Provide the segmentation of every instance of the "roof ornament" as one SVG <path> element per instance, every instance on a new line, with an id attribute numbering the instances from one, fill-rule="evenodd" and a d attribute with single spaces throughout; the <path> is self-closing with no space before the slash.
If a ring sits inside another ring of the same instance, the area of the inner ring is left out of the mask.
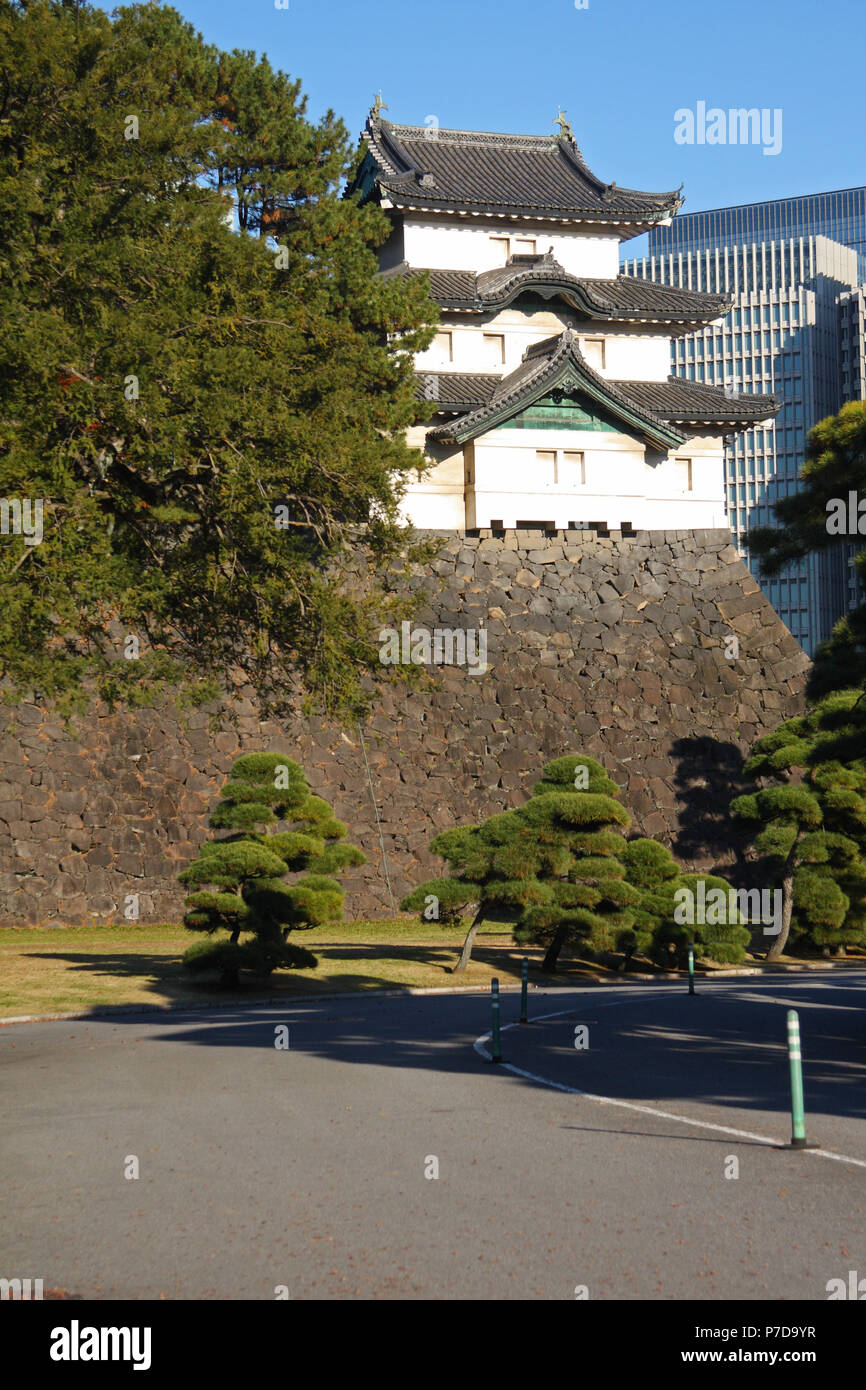
<path id="1" fill-rule="evenodd" d="M 379 116 L 381 111 L 389 108 L 387 104 L 383 102 L 381 88 L 375 96 L 371 112 L 375 117 Z"/>
<path id="2" fill-rule="evenodd" d="M 573 131 L 570 123 L 567 119 L 564 110 L 560 107 L 556 118 L 554 119 L 553 124 L 560 126 L 560 133 L 559 138 L 564 138 L 574 141 Z"/>

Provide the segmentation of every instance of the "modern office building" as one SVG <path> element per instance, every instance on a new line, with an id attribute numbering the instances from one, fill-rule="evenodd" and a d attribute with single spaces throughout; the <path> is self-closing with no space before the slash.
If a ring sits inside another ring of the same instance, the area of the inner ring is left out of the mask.
<path id="1" fill-rule="evenodd" d="M 623 263 L 625 273 L 666 285 L 733 296 L 734 306 L 726 321 L 688 334 L 672 343 L 672 372 L 682 379 L 722 386 L 733 395 L 771 392 L 783 403 L 775 421 L 727 439 L 725 477 L 728 519 L 741 552 L 748 561 L 748 527 L 773 523 L 772 503 L 796 491 L 809 430 L 822 418 L 837 413 L 844 401 L 864 394 L 863 292 L 858 289 L 861 259 L 866 246 L 866 203 L 852 196 L 846 204 L 828 202 L 844 195 L 824 195 L 676 217 L 670 226 L 651 230 L 649 256 Z M 856 577 L 848 562 L 854 547 L 840 548 L 811 556 L 776 579 L 761 582 L 779 615 L 809 653 L 828 637 L 836 620 L 858 599 Z M 787 226 L 797 204 L 805 220 L 846 216 L 846 234 L 860 239 L 857 245 L 844 245 L 823 235 L 805 233 L 773 239 L 743 240 L 749 228 Z M 762 223 L 756 218 L 761 209 L 769 209 Z M 677 235 L 677 223 L 690 224 Z"/>
<path id="2" fill-rule="evenodd" d="M 840 295 L 839 338 L 843 400 L 848 401 L 866 399 L 866 284 L 862 284 L 857 288 Z"/>
<path id="3" fill-rule="evenodd" d="M 815 236 L 822 236 L 854 249 L 858 254 L 857 283 L 866 282 L 866 187 L 855 187 L 841 190 L 678 215 L 669 225 L 653 229 L 649 236 L 648 254 L 659 256 L 682 252 L 700 251 L 725 245 L 758 244 Z"/>

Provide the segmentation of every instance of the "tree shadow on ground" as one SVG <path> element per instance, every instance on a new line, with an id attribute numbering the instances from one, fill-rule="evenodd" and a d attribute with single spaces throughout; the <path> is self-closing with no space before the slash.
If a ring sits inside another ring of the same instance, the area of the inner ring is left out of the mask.
<path id="1" fill-rule="evenodd" d="M 617 999 L 618 991 L 602 987 L 567 997 L 530 995 L 530 1026 L 503 1031 L 505 1059 L 546 1080 L 601 1096 L 656 1103 L 693 1102 L 736 1111 L 791 1112 L 786 1035 L 786 1008 L 799 1008 L 808 1114 L 866 1119 L 866 1026 L 862 980 L 784 981 L 785 997 L 779 1000 L 780 979 L 761 992 L 751 980 L 718 986 L 692 997 L 674 983 L 666 993 Z M 260 1052 L 273 1053 L 276 1024 L 289 1024 L 292 1051 L 343 1064 L 474 1074 L 483 1063 L 471 1044 L 490 1029 L 490 996 L 480 988 L 477 995 L 410 996 L 405 999 L 331 999 L 324 1014 L 312 1008 L 315 1000 L 286 999 L 252 1009 L 247 1006 L 175 1014 L 156 1023 L 147 1041 L 229 1049 L 237 1059 Z M 519 994 L 502 996 L 502 1025 L 518 1023 Z M 585 1053 L 573 1049 L 574 1023 L 587 1023 L 591 1045 Z M 364 988 L 363 976 L 332 977 L 331 986 Z M 148 1021 L 127 1013 L 109 1020 L 114 1025 Z M 250 1086 L 259 1087 L 259 1062 L 250 1070 Z M 535 1085 L 533 1080 L 514 1077 L 514 1085 Z"/>
<path id="2" fill-rule="evenodd" d="M 610 968 L 563 953 L 560 974 L 542 976 L 537 969 L 544 952 L 539 948 L 522 949 L 510 944 L 476 944 L 468 972 L 453 972 L 460 955 L 461 943 L 459 931 L 439 945 L 396 945 L 392 943 L 315 945 L 311 948 L 321 963 L 333 965 L 340 962 L 359 968 L 311 978 L 295 971 L 281 970 L 270 976 L 244 976 L 236 989 L 221 988 L 215 974 L 199 977 L 188 973 L 179 962 L 157 953 L 92 951 L 87 953 L 55 951 L 33 952 L 31 958 L 67 963 L 70 974 L 137 981 L 157 1002 L 194 1003 L 211 999 L 220 1004 L 285 994 L 288 999 L 349 990 L 368 991 L 422 988 L 489 988 L 487 976 L 480 979 L 471 966 L 482 966 L 496 973 L 504 984 L 520 983 L 523 957 L 527 957 L 539 983 L 551 986 L 580 983 L 600 975 L 615 974 Z M 374 970 L 378 962 L 388 963 L 398 976 L 403 966 L 410 979 L 390 978 Z M 411 979 L 411 971 L 419 967 L 426 972 L 423 978 Z M 107 1000 L 98 1007 L 111 1007 L 113 1001 Z M 118 1007 L 135 1007 L 118 1000 Z"/>

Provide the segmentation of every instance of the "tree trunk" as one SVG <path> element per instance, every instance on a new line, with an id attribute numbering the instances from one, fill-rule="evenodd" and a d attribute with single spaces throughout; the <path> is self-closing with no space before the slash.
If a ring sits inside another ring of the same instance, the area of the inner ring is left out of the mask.
<path id="1" fill-rule="evenodd" d="M 558 927 L 555 932 L 542 963 L 542 971 L 548 973 L 555 973 L 559 954 L 566 939 L 568 927 Z"/>
<path id="2" fill-rule="evenodd" d="M 795 854 L 797 846 L 796 840 L 785 863 L 782 885 L 782 919 L 780 932 L 771 945 L 765 958 L 769 961 L 778 959 L 782 954 L 786 945 L 790 929 L 793 905 L 793 883 Z"/>
<path id="3" fill-rule="evenodd" d="M 465 971 L 471 958 L 472 949 L 477 931 L 484 917 L 484 906 L 480 907 L 469 928 L 465 939 L 459 961 L 453 969 L 453 973 Z"/>
<path id="4" fill-rule="evenodd" d="M 220 979 L 221 988 L 237 990 L 240 984 L 239 975 L 239 970 L 237 966 L 228 966 L 223 969 Z M 232 932 L 230 938 L 230 944 L 237 945 L 241 929 L 239 925 Z"/>

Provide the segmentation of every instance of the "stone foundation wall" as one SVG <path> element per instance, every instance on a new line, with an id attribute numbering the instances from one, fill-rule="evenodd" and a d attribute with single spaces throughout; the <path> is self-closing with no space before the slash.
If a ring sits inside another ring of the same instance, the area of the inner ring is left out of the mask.
<path id="1" fill-rule="evenodd" d="M 449 534 L 434 570 L 441 586 L 415 618 L 416 627 L 486 630 L 488 671 L 481 676 L 458 664 L 438 668 L 436 688 L 413 693 L 386 685 L 363 730 L 369 776 L 358 729 L 300 717 L 281 724 L 260 720 L 251 688 L 237 690 L 231 700 L 184 715 L 168 697 L 160 708 L 113 714 L 98 706 L 67 731 L 49 711 L 31 703 L 15 707 L 0 745 L 0 924 L 13 925 L 121 920 L 133 894 L 143 921 L 179 920 L 183 895 L 174 878 L 207 834 L 207 816 L 234 757 L 252 750 L 284 751 L 302 764 L 315 791 L 328 798 L 369 861 L 344 879 L 350 918 L 393 914 L 370 789 L 375 794 L 394 899 L 439 868 L 426 847 L 435 831 L 523 803 L 546 759 L 581 750 L 598 758 L 617 782 L 637 832 L 659 837 L 691 866 L 730 860 L 736 848 L 724 810 L 739 788 L 742 757 L 756 737 L 802 709 L 807 658 L 752 579 L 725 530 L 597 535 L 588 531 Z M 740 642 L 736 659 L 726 657 L 726 638 Z"/>

